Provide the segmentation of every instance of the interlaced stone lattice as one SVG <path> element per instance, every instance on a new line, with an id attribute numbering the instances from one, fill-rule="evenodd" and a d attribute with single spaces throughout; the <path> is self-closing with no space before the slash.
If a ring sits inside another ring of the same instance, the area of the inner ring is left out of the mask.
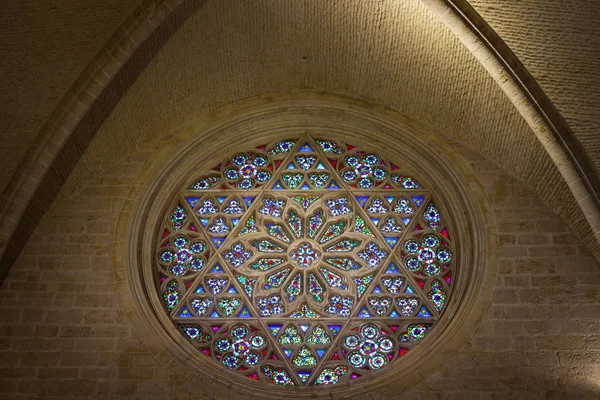
<path id="1" fill-rule="evenodd" d="M 199 351 L 218 362 L 223 369 L 259 381 L 282 386 L 337 385 L 385 372 L 399 358 L 426 339 L 451 297 L 454 271 L 454 246 L 439 202 L 411 171 L 398 160 L 392 160 L 354 143 L 305 136 L 298 138 L 289 138 L 254 148 L 242 148 L 186 186 L 167 210 L 159 236 L 155 258 L 158 294 L 174 324 Z"/>

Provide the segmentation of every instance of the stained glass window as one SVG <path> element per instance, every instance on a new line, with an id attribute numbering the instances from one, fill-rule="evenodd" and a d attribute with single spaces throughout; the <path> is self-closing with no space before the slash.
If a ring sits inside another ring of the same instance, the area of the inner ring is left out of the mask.
<path id="1" fill-rule="evenodd" d="M 223 368 L 253 380 L 284 386 L 331 385 L 362 379 L 389 369 L 392 364 L 426 339 L 445 309 L 452 292 L 455 257 L 451 233 L 435 196 L 401 160 L 389 160 L 365 147 L 325 138 L 290 138 L 232 154 L 184 188 L 168 209 L 159 235 L 156 253 L 156 272 L 158 293 L 166 311 L 183 336 Z"/>

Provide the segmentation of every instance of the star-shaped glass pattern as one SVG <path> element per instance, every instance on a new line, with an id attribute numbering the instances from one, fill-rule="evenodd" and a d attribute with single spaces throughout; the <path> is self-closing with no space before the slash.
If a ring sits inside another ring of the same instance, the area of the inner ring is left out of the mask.
<path id="1" fill-rule="evenodd" d="M 303 136 L 285 139 L 254 148 L 241 149 L 188 184 L 178 195 L 165 214 L 163 227 L 159 233 L 155 258 L 158 293 L 166 311 L 184 337 L 202 353 L 218 362 L 226 373 L 240 374 L 253 380 L 284 386 L 339 385 L 388 371 L 393 363 L 425 339 L 450 301 L 454 283 L 455 251 L 441 204 L 399 160 L 390 160 L 368 149 L 328 138 Z"/>

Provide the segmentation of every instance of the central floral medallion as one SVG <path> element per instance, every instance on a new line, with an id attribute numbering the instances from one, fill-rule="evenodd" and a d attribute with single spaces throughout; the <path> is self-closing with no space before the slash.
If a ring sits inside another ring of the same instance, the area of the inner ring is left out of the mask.
<path id="1" fill-rule="evenodd" d="M 294 250 L 290 254 L 291 259 L 299 266 L 304 268 L 308 268 L 310 267 L 319 260 L 321 256 L 321 252 L 313 247 L 310 242 L 303 242 Z"/>

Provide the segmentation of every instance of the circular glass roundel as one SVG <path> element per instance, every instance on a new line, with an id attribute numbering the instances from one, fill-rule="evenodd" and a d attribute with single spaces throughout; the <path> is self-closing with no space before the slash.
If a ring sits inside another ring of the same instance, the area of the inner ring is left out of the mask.
<path id="1" fill-rule="evenodd" d="M 391 365 L 426 338 L 445 308 L 453 287 L 454 248 L 446 222 L 431 191 L 426 188 L 401 164 L 355 144 L 305 136 L 288 139 L 232 154 L 181 191 L 167 212 L 159 235 L 155 258 L 158 293 L 166 311 L 183 336 L 223 368 L 253 380 L 284 386 L 332 385 L 361 379 L 390 370 Z"/>

